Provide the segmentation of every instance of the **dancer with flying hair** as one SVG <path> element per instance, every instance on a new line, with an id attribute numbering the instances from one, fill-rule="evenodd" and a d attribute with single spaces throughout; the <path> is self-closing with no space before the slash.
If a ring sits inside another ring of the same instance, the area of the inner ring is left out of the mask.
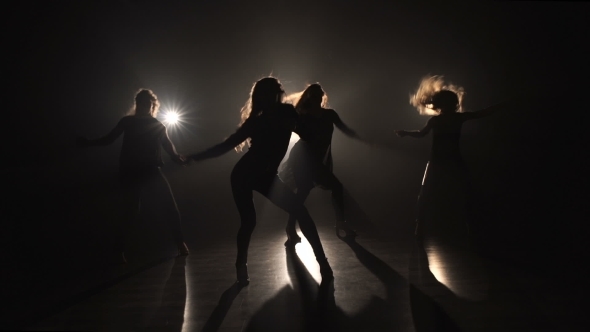
<path id="1" fill-rule="evenodd" d="M 410 136 L 416 138 L 422 138 L 432 131 L 432 144 L 430 158 L 427 164 L 418 199 L 415 235 L 420 238 L 424 235 L 424 226 L 425 210 L 432 201 L 434 193 L 440 190 L 441 178 L 450 177 L 459 185 L 464 197 L 464 206 L 466 214 L 467 230 L 471 229 L 474 213 L 472 185 L 470 179 L 468 169 L 460 153 L 460 142 L 462 125 L 465 121 L 481 118 L 492 114 L 503 107 L 506 103 L 501 103 L 477 112 L 464 112 L 462 104 L 463 97 L 465 92 L 463 88 L 455 85 L 446 83 L 442 76 L 431 76 L 423 78 L 417 90 L 410 98 L 410 103 L 418 110 L 421 115 L 427 115 L 431 116 L 423 128 L 419 130 L 396 130 L 395 133 L 400 137 Z"/>

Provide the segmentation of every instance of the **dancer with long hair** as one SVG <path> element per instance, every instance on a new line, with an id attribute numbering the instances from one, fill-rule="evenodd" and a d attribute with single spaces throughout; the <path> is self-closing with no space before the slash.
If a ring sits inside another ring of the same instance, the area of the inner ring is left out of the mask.
<path id="1" fill-rule="evenodd" d="M 256 225 L 256 213 L 253 201 L 253 190 L 258 191 L 276 205 L 291 214 L 295 215 L 299 221 L 302 232 L 309 242 L 319 264 L 323 282 L 333 278 L 333 273 L 325 255 L 315 224 L 305 207 L 288 186 L 281 181 L 277 174 L 278 167 L 288 148 L 291 134 L 297 123 L 297 113 L 292 105 L 283 103 L 285 93 L 279 80 L 273 77 L 266 77 L 259 80 L 253 85 L 249 99 L 241 111 L 241 122 L 236 132 L 222 142 L 200 153 L 189 155 L 189 158 L 197 161 L 220 156 L 235 148 L 240 153 L 247 143 L 249 149 L 234 167 L 231 176 L 231 185 L 234 199 L 240 215 L 241 223 L 237 236 L 237 251 L 236 268 L 238 283 L 246 285 L 250 282 L 247 268 L 249 241 Z"/>
<path id="2" fill-rule="evenodd" d="M 442 188 L 438 185 L 443 177 L 451 177 L 459 185 L 463 195 L 468 231 L 473 220 L 473 194 L 468 169 L 460 153 L 460 142 L 462 125 L 465 121 L 481 118 L 492 114 L 503 107 L 506 103 L 501 103 L 477 112 L 464 112 L 462 104 L 464 88 L 446 83 L 442 76 L 431 76 L 423 78 L 417 90 L 410 98 L 410 103 L 418 110 L 421 115 L 431 115 L 425 126 L 419 130 L 396 130 L 395 133 L 400 137 L 410 136 L 416 138 L 423 138 L 432 130 L 433 136 L 430 158 L 427 164 L 417 204 L 418 211 L 417 215 L 415 235 L 419 237 L 423 236 L 425 209 L 432 199 L 433 193 Z"/>
<path id="3" fill-rule="evenodd" d="M 93 139 L 78 137 L 76 142 L 79 147 L 104 146 L 113 143 L 120 135 L 124 134 L 119 163 L 119 175 L 125 203 L 121 226 L 123 230 L 119 234 L 118 246 L 121 256 L 121 261 L 127 263 L 124 253 L 131 228 L 139 214 L 142 197 L 157 195 L 157 201 L 163 208 L 170 219 L 167 223 L 172 234 L 180 255 L 188 255 L 189 251 L 183 239 L 180 214 L 168 181 L 160 169 L 163 164 L 160 146 L 168 153 L 173 161 L 181 165 L 186 165 L 186 158 L 182 155 L 178 154 L 167 133 L 166 127 L 155 118 L 160 105 L 157 97 L 150 89 L 141 89 L 135 96 L 134 108 L 131 115 L 123 117 L 109 133 L 101 138 Z"/>
<path id="4" fill-rule="evenodd" d="M 299 135 L 300 139 L 292 148 L 288 159 L 284 164 L 279 175 L 288 181 L 292 179 L 296 188 L 296 193 L 301 201 L 305 201 L 312 189 L 316 187 L 332 191 L 332 203 L 336 218 L 336 232 L 339 237 L 341 231 L 345 231 L 345 238 L 353 238 L 358 234 L 345 222 L 343 186 L 333 173 L 333 163 L 331 151 L 331 144 L 334 126 L 343 132 L 348 137 L 361 140 L 357 133 L 343 122 L 335 110 L 328 108 L 328 97 L 320 84 L 315 83 L 308 86 L 301 94 L 295 104 L 295 108 L 299 115 L 297 126 L 295 132 Z M 301 240 L 296 231 L 296 216 L 290 213 L 286 229 L 288 239 L 284 246 L 293 246 Z"/>

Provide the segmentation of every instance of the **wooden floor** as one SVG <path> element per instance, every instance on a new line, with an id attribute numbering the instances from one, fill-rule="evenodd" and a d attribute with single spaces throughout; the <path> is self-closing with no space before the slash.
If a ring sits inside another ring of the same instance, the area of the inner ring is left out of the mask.
<path id="1" fill-rule="evenodd" d="M 235 283 L 235 245 L 233 236 L 213 236 L 196 244 L 189 241 L 192 251 L 188 257 L 171 257 L 146 269 L 128 275 L 73 304 L 65 310 L 27 326 L 26 330 L 41 331 L 316 331 L 583 331 L 585 318 L 580 304 L 586 301 L 571 285 L 546 278 L 522 268 L 484 259 L 468 247 L 446 242 L 434 236 L 427 237 L 423 242 L 416 241 L 410 232 L 385 237 L 377 232 L 363 232 L 354 242 L 345 242 L 335 236 L 329 221 L 317 221 L 326 252 L 335 274 L 335 282 L 319 287 L 321 277 L 310 247 L 305 238 L 292 252 L 284 248 L 284 223 L 260 222 L 252 239 L 249 259 L 250 285 L 241 289 Z"/>

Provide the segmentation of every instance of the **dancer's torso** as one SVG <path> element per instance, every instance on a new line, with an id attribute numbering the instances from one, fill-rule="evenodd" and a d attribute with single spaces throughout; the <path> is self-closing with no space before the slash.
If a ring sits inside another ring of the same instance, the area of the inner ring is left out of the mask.
<path id="1" fill-rule="evenodd" d="M 433 134 L 432 149 L 431 153 L 432 159 L 461 159 L 460 146 L 461 130 L 464 119 L 461 113 L 454 113 L 450 114 L 444 114 L 433 117 L 432 128 Z"/>
<path id="2" fill-rule="evenodd" d="M 121 121 L 124 131 L 124 135 L 122 147 L 120 155 L 120 167 L 122 170 L 156 168 L 163 165 L 160 146 L 166 130 L 164 126 L 160 121 L 150 116 L 126 116 Z"/>
<path id="3" fill-rule="evenodd" d="M 333 110 L 325 109 L 317 115 L 314 115 L 309 113 L 300 115 L 297 124 L 296 132 L 300 137 L 298 144 L 303 144 L 312 156 L 322 161 L 325 157 L 329 147 L 330 147 L 334 128 L 333 128 L 335 112 Z"/>
<path id="4" fill-rule="evenodd" d="M 289 145 L 291 133 L 295 127 L 297 119 L 297 113 L 292 105 L 284 104 L 278 107 L 276 111 L 263 114 L 251 120 L 250 147 L 248 151 L 241 159 L 236 167 L 249 168 L 252 172 L 277 173 L 278 166 L 284 157 Z"/>

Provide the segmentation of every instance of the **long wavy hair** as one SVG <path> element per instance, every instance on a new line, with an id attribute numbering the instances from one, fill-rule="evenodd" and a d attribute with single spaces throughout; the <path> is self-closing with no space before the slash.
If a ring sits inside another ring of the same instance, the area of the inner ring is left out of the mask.
<path id="1" fill-rule="evenodd" d="M 444 81 L 443 76 L 437 75 L 424 77 L 421 81 L 420 84 L 415 93 L 410 95 L 410 104 L 417 108 L 417 109 L 421 115 L 438 115 L 442 112 L 463 112 L 462 102 L 465 92 L 462 87 L 451 84 Z"/>
<path id="2" fill-rule="evenodd" d="M 131 115 L 138 115 L 138 109 L 145 110 L 149 109 L 148 114 L 152 116 L 152 117 L 156 117 L 160 107 L 160 103 L 156 95 L 152 90 L 148 89 L 140 89 L 136 94 L 134 99 L 134 103 L 133 107 L 129 113 Z"/>
<path id="3" fill-rule="evenodd" d="M 283 102 L 285 94 L 285 92 L 280 82 L 277 78 L 270 76 L 261 79 L 254 83 L 250 93 L 250 97 L 240 111 L 241 115 L 241 120 L 238 127 L 241 127 L 249 118 L 254 118 L 262 114 L 266 109 L 273 108 L 278 104 Z M 236 152 L 241 152 L 246 145 L 250 146 L 250 138 L 235 147 Z"/>
<path id="4" fill-rule="evenodd" d="M 296 109 L 299 114 L 305 114 L 311 106 L 310 98 L 314 93 L 322 95 L 322 101 L 320 106 L 323 108 L 328 108 L 328 97 L 322 87 L 319 83 L 310 84 L 302 91 L 290 94 L 286 98 L 287 102 L 293 103 Z"/>

